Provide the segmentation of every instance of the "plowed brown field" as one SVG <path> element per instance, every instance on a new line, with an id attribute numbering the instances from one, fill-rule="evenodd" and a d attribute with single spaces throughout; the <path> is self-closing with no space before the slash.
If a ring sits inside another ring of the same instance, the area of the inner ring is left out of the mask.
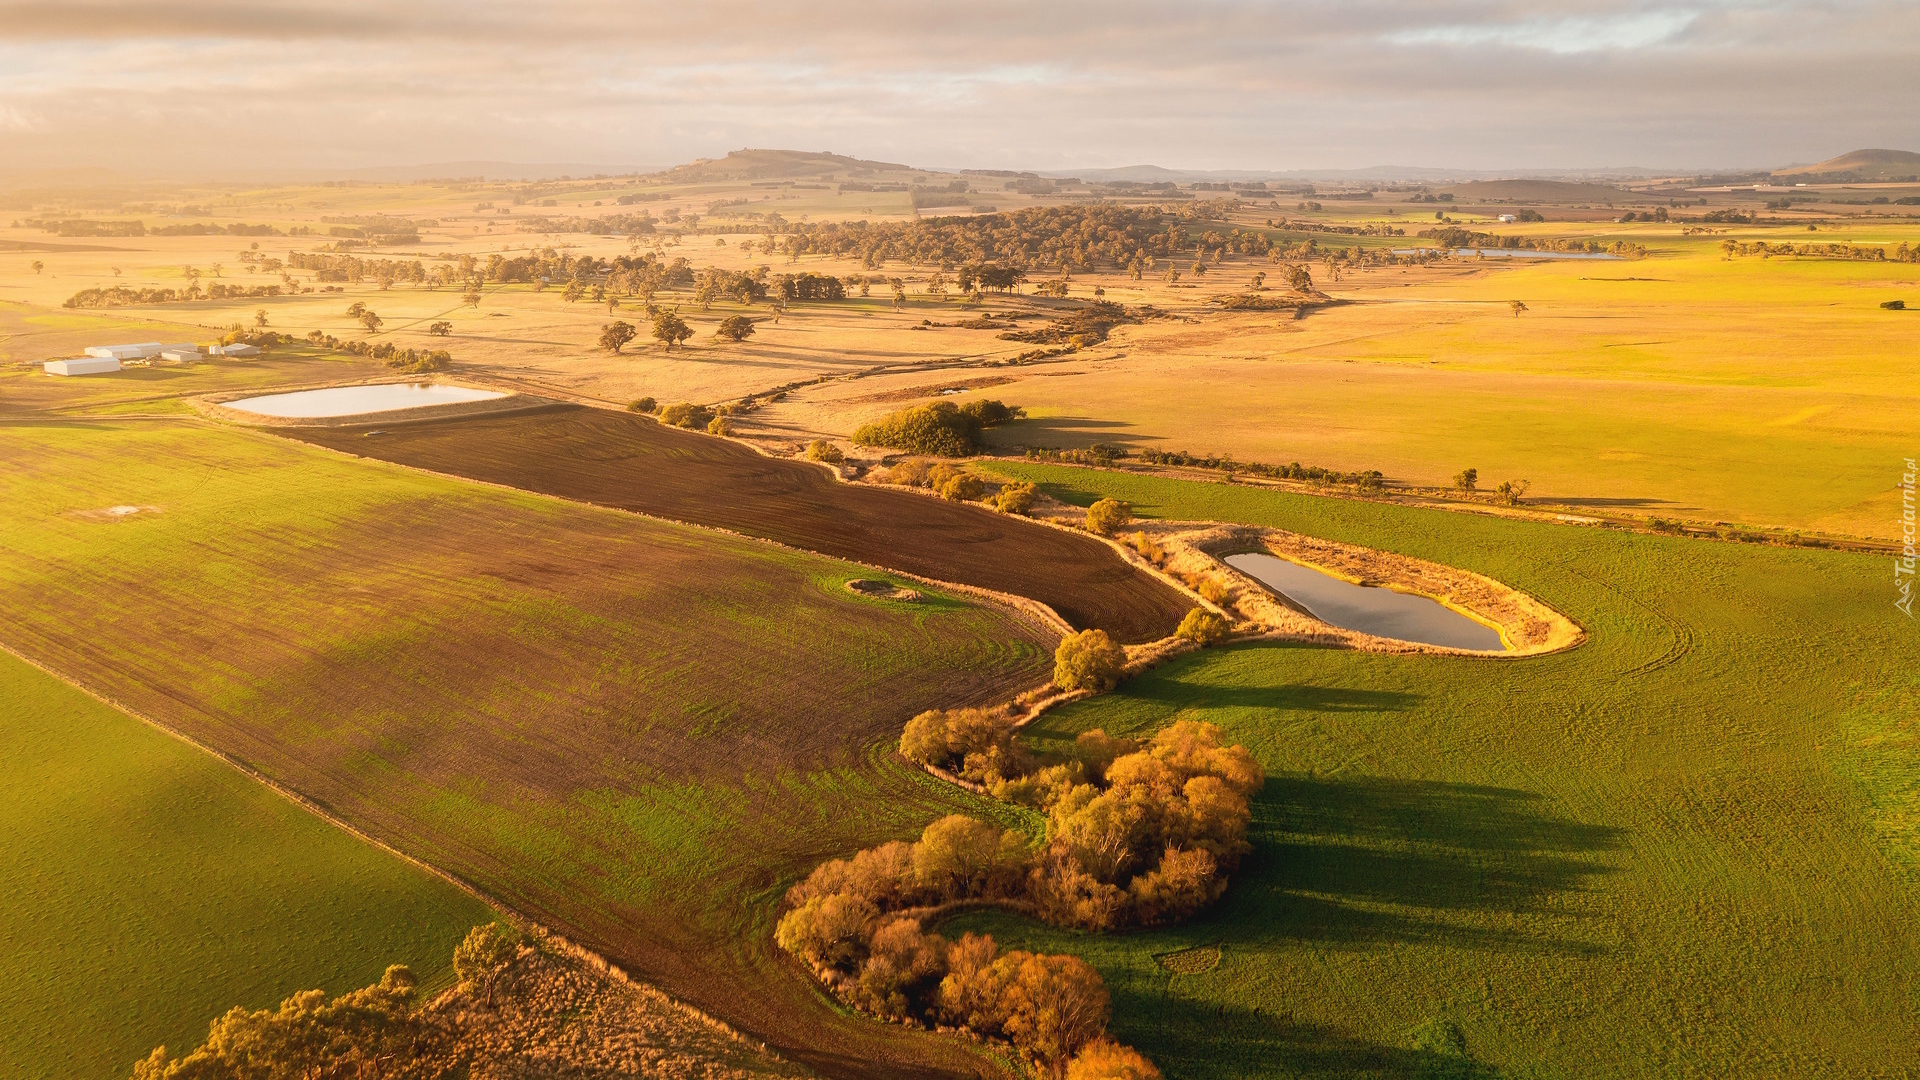
<path id="1" fill-rule="evenodd" d="M 398 424 L 369 437 L 363 428 L 288 428 L 278 432 L 363 456 L 691 523 L 721 527 L 792 546 L 931 578 L 1023 596 L 1048 605 L 1077 628 L 1097 627 L 1130 644 L 1170 635 L 1191 604 L 1172 588 L 1125 563 L 1098 541 L 976 507 L 877 488 L 837 483 L 817 466 L 767 457 L 727 440 L 681 431 L 629 414 L 571 404 L 532 412 Z"/>

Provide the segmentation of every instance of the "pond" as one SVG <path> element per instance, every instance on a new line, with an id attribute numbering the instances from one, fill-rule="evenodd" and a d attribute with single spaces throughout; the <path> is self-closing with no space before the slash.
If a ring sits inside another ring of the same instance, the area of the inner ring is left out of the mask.
<path id="1" fill-rule="evenodd" d="M 1248 553 L 1228 556 L 1224 561 L 1332 625 L 1387 638 L 1453 648 L 1487 651 L 1506 651 L 1498 631 L 1426 597 L 1376 587 L 1355 585 L 1299 564 L 1267 554 Z"/>
<path id="2" fill-rule="evenodd" d="M 1464 257 L 1559 260 L 1600 260 L 1621 261 L 1621 256 L 1603 252 L 1566 252 L 1519 249 L 1507 249 L 1461 248 L 1451 250 L 1449 254 Z M 1395 249 L 1393 253 L 1400 255 L 1427 253 L 1437 249 L 1425 248 Z"/>
<path id="3" fill-rule="evenodd" d="M 478 401 L 504 397 L 504 393 L 454 385 L 421 382 L 343 386 L 254 397 L 225 402 L 226 407 L 278 418 L 323 418 L 392 411 L 425 406 Z"/>

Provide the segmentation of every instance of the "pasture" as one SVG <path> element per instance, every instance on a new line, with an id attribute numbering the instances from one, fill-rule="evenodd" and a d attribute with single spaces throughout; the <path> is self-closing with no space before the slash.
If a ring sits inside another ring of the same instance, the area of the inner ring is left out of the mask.
<path id="1" fill-rule="evenodd" d="M 1893 608 L 1892 573 L 1884 557 L 1654 537 L 1075 469 L 1002 466 L 1075 502 L 1118 496 L 1149 516 L 1250 522 L 1380 547 L 1479 571 L 1528 590 L 1588 627 L 1592 639 L 1568 653 L 1520 661 L 1377 655 L 1257 643 L 1179 659 L 1108 694 L 1044 716 L 1029 733 L 1041 745 L 1092 728 L 1145 734 L 1175 719 L 1204 719 L 1256 751 L 1271 778 L 1255 805 L 1254 852 L 1220 906 L 1187 927 L 1112 937 L 1068 935 L 1001 917 L 964 917 L 948 929 L 987 928 L 1018 945 L 1075 951 L 1098 965 L 1116 991 L 1116 1035 L 1149 1052 L 1171 1077 L 1903 1076 L 1920 1068 L 1920 946 L 1908 930 L 1920 916 L 1920 688 L 1913 625 Z M 1464 1035 L 1464 1058 L 1440 1035 L 1449 1023 Z"/>
<path id="2" fill-rule="evenodd" d="M 773 954 L 771 922 L 780 889 L 824 858 L 919 828 L 959 797 L 884 753 L 907 718 L 930 705 L 1003 699 L 1044 679 L 1052 640 L 1020 619 L 931 590 L 920 604 L 855 596 L 843 584 L 872 571 L 739 538 L 362 462 L 279 438 L 192 421 L 69 419 L 0 426 L 0 537 L 10 554 L 0 573 L 6 645 L 248 764 L 394 846 L 473 883 L 506 906 L 552 926 L 805 1061 L 886 1076 L 949 1074 L 972 1058 L 959 1045 L 841 1018 Z M 180 975 L 209 979 L 209 996 L 235 997 L 214 971 L 186 964 Z"/>
<path id="3" fill-rule="evenodd" d="M 182 1051 L 206 1038 L 208 1022 L 232 1006 L 269 1007 L 298 989 L 322 988 L 337 993 L 375 981 L 388 963 L 406 963 L 431 986 L 450 979 L 450 950 L 471 926 L 494 918 L 488 908 L 458 888 L 334 827 L 226 765 L 96 700 L 5 652 L 0 655 L 0 832 L 0 881 L 0 1056 L 7 1076 L 27 1080 L 120 1080 L 156 1044 Z"/>

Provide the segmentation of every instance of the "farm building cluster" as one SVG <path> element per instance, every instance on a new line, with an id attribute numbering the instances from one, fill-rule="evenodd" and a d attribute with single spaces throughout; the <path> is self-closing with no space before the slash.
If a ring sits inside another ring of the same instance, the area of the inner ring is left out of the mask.
<path id="1" fill-rule="evenodd" d="M 66 376 L 98 374 L 120 371 L 124 362 L 159 360 L 178 362 L 197 360 L 210 356 L 241 358 L 259 356 L 258 346 L 247 344 L 215 345 L 204 348 L 192 343 L 143 342 L 127 344 L 88 346 L 81 357 L 48 361 L 42 366 L 48 374 Z"/>

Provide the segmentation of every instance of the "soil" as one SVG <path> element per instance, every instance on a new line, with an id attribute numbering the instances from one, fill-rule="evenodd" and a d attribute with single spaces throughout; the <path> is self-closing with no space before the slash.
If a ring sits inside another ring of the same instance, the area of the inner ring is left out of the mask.
<path id="1" fill-rule="evenodd" d="M 1025 597 L 1046 605 L 1077 629 L 1101 628 L 1123 643 L 1145 643 L 1170 635 L 1191 604 L 1176 591 L 1122 560 L 1104 543 L 978 507 L 880 488 L 836 482 L 825 469 L 803 462 L 770 458 L 731 441 L 674 429 L 637 415 L 573 405 L 559 405 L 537 411 L 387 425 L 383 434 L 370 437 L 353 428 L 279 428 L 275 432 L 361 456 L 696 524 L 713 526 L 912 575 Z"/>

